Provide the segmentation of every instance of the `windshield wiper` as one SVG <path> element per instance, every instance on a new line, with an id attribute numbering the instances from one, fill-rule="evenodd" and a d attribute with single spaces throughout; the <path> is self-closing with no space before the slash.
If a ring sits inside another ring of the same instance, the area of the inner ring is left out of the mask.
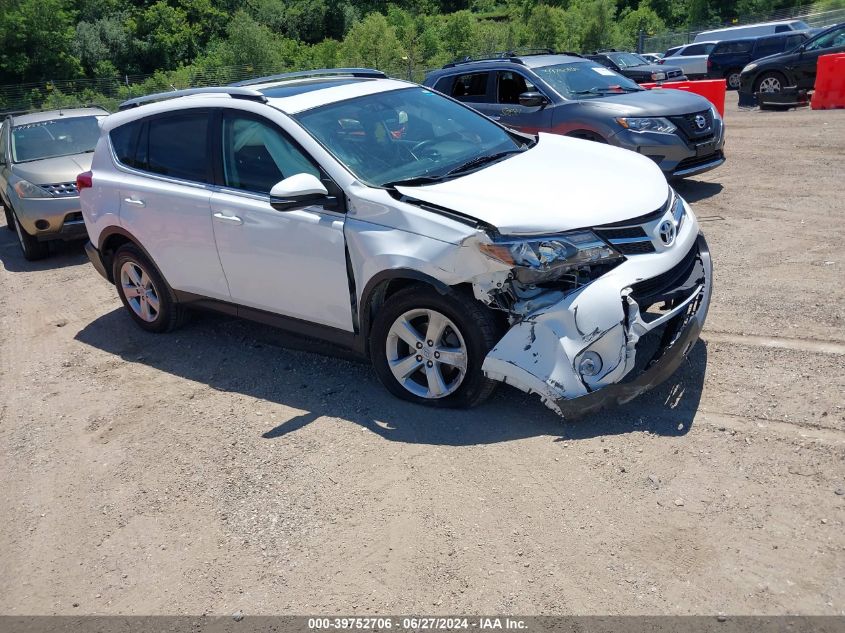
<path id="1" fill-rule="evenodd" d="M 392 181 L 382 184 L 381 187 L 386 188 L 394 188 L 397 186 L 415 186 L 435 183 L 443 181 L 446 176 L 419 176 L 410 178 Z"/>
<path id="2" fill-rule="evenodd" d="M 638 88 L 619 86 L 614 87 L 592 88 L 588 90 L 577 91 L 571 94 L 578 95 L 587 95 L 591 94 L 596 95 L 614 94 L 620 91 L 627 92 L 635 92 L 645 90 L 641 88 Z"/>
<path id="3" fill-rule="evenodd" d="M 446 176 L 466 171 L 475 167 L 498 160 L 506 156 L 516 153 L 520 153 L 526 149 L 513 149 L 488 155 L 479 156 L 470 160 L 447 172 Z"/>

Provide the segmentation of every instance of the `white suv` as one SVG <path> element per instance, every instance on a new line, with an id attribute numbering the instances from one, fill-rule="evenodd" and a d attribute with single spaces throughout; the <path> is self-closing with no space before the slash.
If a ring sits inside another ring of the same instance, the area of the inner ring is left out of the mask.
<path id="1" fill-rule="evenodd" d="M 103 121 L 91 171 L 78 178 L 91 262 L 116 288 L 133 321 L 148 331 L 161 332 L 177 327 L 188 308 L 210 308 L 276 325 L 352 348 L 370 358 L 380 379 L 393 394 L 410 401 L 439 406 L 472 406 L 488 397 L 499 380 L 540 396 L 547 406 L 564 415 L 580 414 L 610 403 L 625 402 L 671 375 L 696 341 L 706 315 L 711 292 L 711 261 L 695 216 L 652 161 L 631 151 L 555 135 L 526 136 L 509 130 L 456 101 L 414 84 L 390 79 L 375 70 L 347 69 L 272 77 L 233 87 L 182 91 L 132 100 Z"/>

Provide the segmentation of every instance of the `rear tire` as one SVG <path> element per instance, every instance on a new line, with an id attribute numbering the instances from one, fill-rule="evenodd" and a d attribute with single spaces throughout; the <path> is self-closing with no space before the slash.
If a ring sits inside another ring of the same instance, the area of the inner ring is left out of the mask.
<path id="1" fill-rule="evenodd" d="M 453 291 L 444 296 L 429 286 L 415 285 L 403 289 L 390 297 L 375 317 L 369 336 L 370 356 L 377 375 L 384 386 L 395 396 L 404 400 L 433 407 L 466 408 L 481 404 L 492 394 L 498 383 L 485 377 L 481 369 L 485 357 L 498 339 L 498 329 L 491 311 L 473 299 Z"/>
<path id="2" fill-rule="evenodd" d="M 116 251 L 113 260 L 112 271 L 119 297 L 130 316 L 139 327 L 149 332 L 158 333 L 172 331 L 184 323 L 186 316 L 185 308 L 179 305 L 172 290 L 149 258 L 135 244 L 125 244 Z"/>
<path id="3" fill-rule="evenodd" d="M 725 73 L 725 77 L 727 89 L 732 90 L 737 90 L 740 88 L 741 76 L 741 69 L 734 68 L 730 70 Z"/>
<path id="4" fill-rule="evenodd" d="M 15 231 L 25 259 L 29 261 L 34 261 L 46 258 L 49 254 L 49 245 L 45 242 L 41 242 L 35 237 L 29 234 L 21 225 L 14 211 L 6 211 L 7 217 L 11 213 Z"/>

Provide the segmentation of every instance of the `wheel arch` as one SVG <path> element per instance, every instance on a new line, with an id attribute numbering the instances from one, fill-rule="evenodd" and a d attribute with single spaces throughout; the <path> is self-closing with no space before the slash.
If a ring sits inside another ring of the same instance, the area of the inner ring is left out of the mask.
<path id="1" fill-rule="evenodd" d="M 373 276 L 367 283 L 361 295 L 359 315 L 361 335 L 365 337 L 369 336 L 371 324 L 375 315 L 389 297 L 404 288 L 414 284 L 424 284 L 434 288 L 441 294 L 445 295 L 454 290 L 451 286 L 429 275 L 413 269 L 405 268 L 398 268 L 380 272 Z"/>
<path id="2" fill-rule="evenodd" d="M 112 268 L 114 255 L 121 246 L 128 243 L 136 247 L 158 268 L 157 264 L 148 251 L 143 247 L 138 239 L 128 231 L 120 227 L 108 227 L 101 232 L 98 241 L 98 248 L 104 264 L 110 282 L 114 283 L 114 277 Z M 163 275 L 159 268 L 159 274 Z"/>

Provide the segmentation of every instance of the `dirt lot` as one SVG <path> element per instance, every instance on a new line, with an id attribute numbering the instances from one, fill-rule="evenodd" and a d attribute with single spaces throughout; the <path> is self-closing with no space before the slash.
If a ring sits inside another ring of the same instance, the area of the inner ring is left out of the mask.
<path id="1" fill-rule="evenodd" d="M 153 336 L 134 328 L 112 289 L 92 269 L 78 244 L 60 247 L 54 258 L 33 265 L 23 260 L 12 232 L 0 232 L 0 614 L 153 614 L 408 613 L 845 614 L 845 196 L 845 111 L 765 113 L 729 109 L 728 165 L 679 187 L 700 215 L 716 264 L 715 290 L 706 331 L 677 379 L 631 404 L 578 422 L 564 423 L 532 398 L 503 387 L 489 404 L 473 411 L 434 411 L 398 402 L 381 389 L 369 367 L 258 325 L 203 314 L 174 335 Z"/>

